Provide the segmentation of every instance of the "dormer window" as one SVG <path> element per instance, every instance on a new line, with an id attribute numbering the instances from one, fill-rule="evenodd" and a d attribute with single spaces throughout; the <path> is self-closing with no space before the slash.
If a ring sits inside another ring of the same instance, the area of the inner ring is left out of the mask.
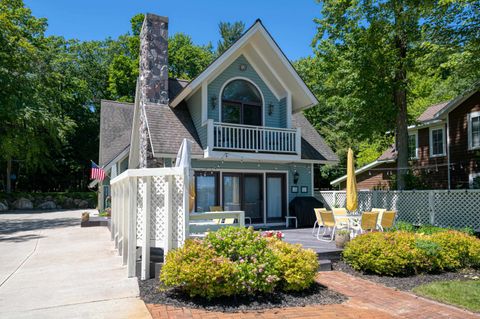
<path id="1" fill-rule="evenodd" d="M 222 94 L 222 106 L 221 110 L 222 122 L 240 124 L 262 126 L 262 97 L 259 91 L 254 84 L 246 80 L 240 79 L 236 79 L 229 82 L 224 88 Z"/>

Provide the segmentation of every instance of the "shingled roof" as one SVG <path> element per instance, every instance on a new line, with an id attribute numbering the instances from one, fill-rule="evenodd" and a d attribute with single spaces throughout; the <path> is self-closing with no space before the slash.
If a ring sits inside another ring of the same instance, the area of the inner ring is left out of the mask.
<path id="1" fill-rule="evenodd" d="M 338 157 L 331 149 L 317 131 L 307 119 L 302 112 L 297 112 L 299 113 L 292 114 L 292 127 L 297 128 L 301 128 L 302 140 L 301 146 L 302 152 L 302 159 L 325 161 L 338 161 Z"/>
<path id="2" fill-rule="evenodd" d="M 433 120 L 436 119 L 436 114 L 439 112 L 448 105 L 450 101 L 447 101 L 440 103 L 429 106 L 417 119 L 418 122 L 428 122 Z"/>
<path id="3" fill-rule="evenodd" d="M 180 105 L 174 109 L 168 106 L 153 104 L 149 104 L 145 105 L 146 117 L 154 154 L 177 154 L 184 137 L 192 141 L 192 155 L 203 155 L 203 150 L 196 130 L 185 102 Z"/>
<path id="4" fill-rule="evenodd" d="M 101 100 L 100 133 L 100 140 L 99 163 L 100 166 L 105 166 L 109 163 L 130 145 L 130 139 L 133 119 L 134 103 L 125 103 L 106 100 Z"/>

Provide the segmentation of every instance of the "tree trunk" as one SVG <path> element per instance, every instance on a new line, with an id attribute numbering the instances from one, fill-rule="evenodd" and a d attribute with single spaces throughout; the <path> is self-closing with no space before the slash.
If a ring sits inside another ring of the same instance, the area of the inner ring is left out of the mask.
<path id="1" fill-rule="evenodd" d="M 6 173 L 7 177 L 6 186 L 6 191 L 7 193 L 11 193 L 11 177 L 12 165 L 12 161 L 9 157 L 9 159 L 7 159 L 7 168 Z"/>
<path id="2" fill-rule="evenodd" d="M 404 13 L 403 2 L 397 1 L 395 25 L 396 25 L 395 46 L 397 50 L 398 64 L 395 72 L 394 87 L 394 102 L 397 110 L 396 121 L 395 140 L 397 155 L 397 189 L 401 190 L 405 189 L 405 176 L 408 170 L 408 136 L 407 113 L 407 91 L 406 93 L 407 83 L 406 61 L 407 55 L 407 41 L 406 27 L 404 24 Z"/>

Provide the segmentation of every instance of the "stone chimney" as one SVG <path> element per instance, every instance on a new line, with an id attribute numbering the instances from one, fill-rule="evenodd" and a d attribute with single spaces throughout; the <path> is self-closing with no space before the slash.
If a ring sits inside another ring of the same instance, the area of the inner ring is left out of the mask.
<path id="1" fill-rule="evenodd" d="M 139 74 L 140 84 L 141 100 L 142 104 L 149 103 L 168 105 L 168 17 L 165 17 L 146 13 L 145 18 L 140 35 L 140 69 Z"/>

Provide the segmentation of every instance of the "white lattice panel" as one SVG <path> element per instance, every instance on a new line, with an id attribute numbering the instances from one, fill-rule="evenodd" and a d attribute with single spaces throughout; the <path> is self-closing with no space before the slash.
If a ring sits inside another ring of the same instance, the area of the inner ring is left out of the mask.
<path id="1" fill-rule="evenodd" d="M 468 226 L 476 229 L 480 229 L 480 191 L 452 191 L 450 192 L 438 192 L 434 194 L 434 216 L 435 224 L 441 226 L 463 227 Z"/>
<path id="2" fill-rule="evenodd" d="M 358 193 L 359 207 L 359 211 L 367 211 L 373 208 L 383 208 L 397 211 L 399 220 L 406 221 L 415 224 L 432 224 L 447 227 L 472 227 L 475 229 L 480 229 L 480 191 L 476 190 L 457 190 L 453 191 L 435 190 L 427 190 L 423 191 L 362 191 Z M 326 191 L 315 193 L 316 197 L 328 207 L 345 207 L 346 199 L 346 195 L 345 191 Z"/>
<path id="3" fill-rule="evenodd" d="M 136 226 L 136 232 L 137 240 L 141 240 L 144 231 L 143 226 L 143 221 L 145 214 L 145 209 L 143 206 L 144 197 L 146 196 L 146 185 L 145 178 L 140 177 L 137 181 L 137 205 Z"/>
<path id="4" fill-rule="evenodd" d="M 150 224 L 150 236 L 151 240 L 159 241 L 163 241 L 165 239 L 166 229 L 166 224 L 167 212 L 165 200 L 166 193 L 168 186 L 168 181 L 166 176 L 156 176 L 152 177 L 151 184 L 151 189 Z"/>
<path id="5" fill-rule="evenodd" d="M 184 195 L 184 180 L 183 176 L 179 175 L 175 175 L 173 178 L 173 183 L 172 192 L 173 190 L 172 199 L 172 233 L 174 245 L 177 247 L 182 246 L 185 239 L 184 236 L 185 218 Z"/>
<path id="6" fill-rule="evenodd" d="M 324 204 L 324 205 L 327 209 L 331 209 L 333 207 L 334 203 L 334 192 L 332 191 L 324 191 L 320 192 L 316 192 L 315 194 L 315 197 Z"/>

